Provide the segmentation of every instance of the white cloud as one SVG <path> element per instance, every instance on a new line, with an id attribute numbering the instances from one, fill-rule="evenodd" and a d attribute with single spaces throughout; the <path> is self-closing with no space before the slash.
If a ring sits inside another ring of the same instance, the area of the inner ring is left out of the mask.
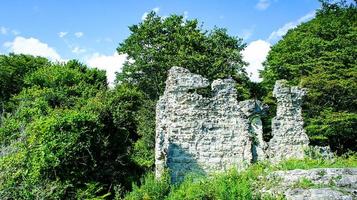
<path id="1" fill-rule="evenodd" d="M 288 31 L 289 30 L 295 27 L 296 27 L 296 23 L 292 22 L 287 22 L 289 23 L 284 24 L 284 26 L 283 26 L 277 30 L 273 31 L 270 35 L 268 39 L 268 41 L 273 42 L 274 42 L 282 38 L 282 36 L 284 36 Z"/>
<path id="2" fill-rule="evenodd" d="M 0 34 L 3 35 L 8 35 L 6 34 L 10 33 L 15 36 L 19 35 L 20 33 L 19 31 L 15 30 L 13 30 L 9 28 L 2 26 L 0 26 Z"/>
<path id="3" fill-rule="evenodd" d="M 20 34 L 20 32 L 16 30 L 12 30 L 12 32 L 11 30 L 12 34 L 16 36 Z"/>
<path id="4" fill-rule="evenodd" d="M 86 49 L 78 47 L 79 46 L 74 46 L 76 47 L 73 47 L 71 51 L 73 52 L 71 53 L 79 54 L 87 52 L 86 51 Z"/>
<path id="5" fill-rule="evenodd" d="M 184 11 L 183 18 L 185 20 L 187 20 L 188 16 L 189 11 L 188 13 L 188 11 Z"/>
<path id="6" fill-rule="evenodd" d="M 297 20 L 298 23 L 302 23 L 308 21 L 313 18 L 315 17 L 316 13 L 317 12 L 313 11 L 305 15 Z"/>
<path id="7" fill-rule="evenodd" d="M 158 13 L 160 10 L 160 8 L 158 7 L 156 7 L 152 9 L 154 12 Z"/>
<path id="8" fill-rule="evenodd" d="M 40 56 L 45 57 L 53 61 L 63 61 L 63 60 L 60 56 L 56 51 L 56 50 L 51 47 L 48 46 L 48 44 L 44 43 L 39 40 L 35 38 L 29 37 L 31 38 L 26 38 L 19 36 L 17 36 L 12 42 L 8 42 L 4 43 L 4 47 L 8 48 L 8 51 L 17 54 L 28 54 L 36 56 Z"/>
<path id="9" fill-rule="evenodd" d="M 102 55 L 97 53 L 93 55 L 87 60 L 87 64 L 92 67 L 98 68 L 99 69 L 106 70 L 107 80 L 108 78 L 109 85 L 113 85 L 115 78 L 115 72 L 121 72 L 124 63 L 127 59 L 127 55 L 125 54 L 117 54 L 116 51 L 113 55 L 105 56 L 107 55 Z"/>
<path id="10" fill-rule="evenodd" d="M 271 3 L 270 0 L 258 0 L 260 1 L 256 4 L 255 8 L 256 6 L 256 9 L 261 10 L 265 10 L 269 7 Z"/>
<path id="11" fill-rule="evenodd" d="M 8 28 L 1 26 L 0 29 L 0 34 L 6 35 L 8 31 Z"/>
<path id="12" fill-rule="evenodd" d="M 141 20 L 145 20 L 147 16 L 149 13 L 150 12 L 144 12 L 141 18 Z M 160 9 L 159 7 L 156 7 L 154 8 L 150 11 L 155 11 L 153 12 L 157 13 L 161 10 Z"/>
<path id="13" fill-rule="evenodd" d="M 68 33 L 69 32 L 60 32 L 59 31 L 58 36 L 61 38 L 65 37 Z"/>
<path id="14" fill-rule="evenodd" d="M 78 38 L 82 37 L 84 34 L 83 32 L 77 32 L 73 34 Z"/>
<path id="15" fill-rule="evenodd" d="M 262 40 L 257 40 L 252 42 L 251 42 L 242 53 L 243 57 L 243 60 L 249 63 L 249 64 L 246 69 L 250 79 L 255 82 L 259 82 L 262 80 L 259 76 L 259 70 L 263 70 L 263 66 L 262 64 L 265 60 L 268 53 L 270 49 L 271 44 L 267 42 Z"/>
<path id="16" fill-rule="evenodd" d="M 298 26 L 298 25 L 311 19 L 314 18 L 315 14 L 315 12 L 314 11 L 307 14 L 295 21 L 287 23 L 277 30 L 272 32 L 267 40 L 268 41 L 271 43 L 273 43 L 277 41 L 283 37 L 288 31 L 289 30 L 294 28 Z"/>
<path id="17" fill-rule="evenodd" d="M 141 20 L 145 20 L 147 16 L 149 13 L 148 12 L 144 12 L 141 18 Z"/>

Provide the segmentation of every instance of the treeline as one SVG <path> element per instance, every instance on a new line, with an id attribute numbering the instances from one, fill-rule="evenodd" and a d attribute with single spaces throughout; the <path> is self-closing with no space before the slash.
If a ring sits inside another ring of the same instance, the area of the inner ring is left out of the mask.
<path id="1" fill-rule="evenodd" d="M 308 88 L 308 95 L 304 102 L 303 111 L 306 129 L 312 145 L 330 145 L 333 151 L 341 154 L 349 150 L 357 151 L 357 47 L 357 14 L 356 3 L 348 4 L 343 1 L 339 3 L 328 3 L 322 0 L 322 8 L 318 10 L 314 19 L 291 30 L 276 44 L 271 49 L 266 60 L 264 69 L 261 74 L 263 78 L 261 86 L 265 90 L 263 98 L 265 103 L 273 105 L 273 101 L 271 92 L 275 80 L 282 79 L 286 79 L 292 84 Z"/>
<path id="2" fill-rule="evenodd" d="M 0 199 L 84 199 L 106 194 L 118 186 L 129 187 L 132 181 L 138 178 L 142 170 L 130 160 L 132 142 L 137 139 L 133 134 L 134 125 L 137 121 L 135 115 L 142 107 L 140 102 L 143 97 L 134 87 L 119 86 L 114 90 L 108 90 L 106 82 L 105 72 L 89 68 L 75 61 L 70 61 L 65 64 L 51 63 L 42 58 L 23 55 L 11 55 L 1 56 L 0 61 L 3 74 L 9 80 L 3 87 L 17 87 L 21 89 L 2 90 L 8 96 L 12 96 L 4 104 L 0 130 L 0 143 L 1 147 L 0 164 Z"/>
<path id="3" fill-rule="evenodd" d="M 209 31 L 203 30 L 197 20 L 185 20 L 182 16 L 172 15 L 166 18 L 162 18 L 151 12 L 144 21 L 130 27 L 131 34 L 117 49 L 118 53 L 126 53 L 130 59 L 125 64 L 122 72 L 117 74 L 115 88 L 109 89 L 104 71 L 90 68 L 74 60 L 63 63 L 53 63 L 44 58 L 25 55 L 0 55 L 0 199 L 110 199 L 120 197 L 130 190 L 133 182 L 139 182 L 141 176 L 154 169 L 155 104 L 164 89 L 167 70 L 173 66 L 182 66 L 211 80 L 230 77 L 237 81 L 238 100 L 257 98 L 270 106 L 270 111 L 263 120 L 268 126 L 275 110 L 274 100 L 271 93 L 274 82 L 279 79 L 287 79 L 290 83 L 307 87 L 309 91 L 304 107 L 304 114 L 307 132 L 313 145 L 330 145 L 333 150 L 341 154 L 350 150 L 357 151 L 357 110 L 357 13 L 356 4 L 338 3 L 329 3 L 323 1 L 322 8 L 318 10 L 315 18 L 289 31 L 284 38 L 272 47 L 262 72 L 263 83 L 251 83 L 244 69 L 248 64 L 242 60 L 241 52 L 246 46 L 241 39 L 229 35 L 225 29 L 217 28 Z M 263 132 L 268 140 L 270 132 L 269 127 Z"/>

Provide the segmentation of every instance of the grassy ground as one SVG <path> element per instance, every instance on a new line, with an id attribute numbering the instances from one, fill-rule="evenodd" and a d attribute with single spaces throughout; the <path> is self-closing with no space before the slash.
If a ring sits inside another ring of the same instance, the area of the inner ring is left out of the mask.
<path id="1" fill-rule="evenodd" d="M 265 180 L 261 178 L 273 171 L 280 170 L 305 169 L 320 168 L 332 168 L 353 167 L 357 167 L 357 154 L 352 154 L 339 157 L 337 157 L 331 160 L 325 160 L 321 158 L 314 159 L 308 158 L 301 160 L 288 160 L 272 166 L 270 163 L 258 163 L 251 166 L 246 170 L 239 172 L 234 169 L 224 173 L 216 174 L 210 177 L 204 177 L 196 176 L 192 174 L 187 176 L 183 182 L 179 184 L 171 184 L 167 174 L 160 180 L 156 180 L 152 173 L 147 174 L 143 179 L 140 186 L 134 185 L 133 190 L 124 197 L 124 199 L 131 200 L 137 200 L 141 199 L 150 200 L 161 200 L 165 199 L 170 200 L 185 199 L 189 200 L 208 199 L 222 199 L 227 200 L 232 199 L 279 199 L 283 197 L 276 197 L 262 196 L 257 192 L 260 188 L 275 184 L 276 183 L 264 181 Z M 306 181 L 302 183 L 308 187 L 309 184 Z"/>

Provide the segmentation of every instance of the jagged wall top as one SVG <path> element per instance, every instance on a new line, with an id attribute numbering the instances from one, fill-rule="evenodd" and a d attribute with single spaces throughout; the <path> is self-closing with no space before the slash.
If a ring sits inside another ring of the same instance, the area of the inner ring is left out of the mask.
<path id="1" fill-rule="evenodd" d="M 200 75 L 192 73 L 188 70 L 180 67 L 174 67 L 169 70 L 164 95 L 158 100 L 156 111 L 156 134 L 155 157 L 156 173 L 159 177 L 164 168 L 168 167 L 173 181 L 179 180 L 188 172 L 208 173 L 225 170 L 231 167 L 241 168 L 252 162 L 260 160 L 269 159 L 277 162 L 282 159 L 293 157 L 301 157 L 308 140 L 303 128 L 303 123 L 301 115 L 301 102 L 306 90 L 296 87 L 289 88 L 284 81 L 278 81 L 274 89 L 274 95 L 277 99 L 278 114 L 273 120 L 272 128 L 273 139 L 267 144 L 262 137 L 263 132 L 262 123 L 259 115 L 263 108 L 262 104 L 255 100 L 237 101 L 237 93 L 234 80 L 230 79 L 222 79 L 214 80 L 211 85 L 208 80 Z M 212 95 L 209 99 L 198 94 L 193 90 L 211 86 Z"/>
<path id="2" fill-rule="evenodd" d="M 187 92 L 193 89 L 196 89 L 208 87 L 210 84 L 208 80 L 200 75 L 192 73 L 188 70 L 184 68 L 180 67 L 172 67 L 168 72 L 168 77 L 166 81 L 165 94 L 172 93 L 182 93 Z M 212 82 L 211 87 L 214 96 L 217 95 L 222 95 L 227 94 L 236 95 L 235 82 L 233 79 L 217 79 Z"/>
<path id="3" fill-rule="evenodd" d="M 165 93 L 180 92 L 186 92 L 192 89 L 202 88 L 205 87 L 209 86 L 209 80 L 197 74 L 192 73 L 188 70 L 184 68 L 178 67 L 172 67 L 168 72 L 168 77 L 166 81 L 166 84 Z"/>
<path id="4" fill-rule="evenodd" d="M 288 115 L 292 117 L 296 117 L 300 118 L 301 116 L 301 106 L 303 98 L 306 94 L 307 93 L 307 89 L 296 86 L 291 87 L 288 85 L 286 80 L 277 80 L 275 84 L 273 91 L 273 97 L 275 97 L 279 106 L 277 108 L 277 117 L 282 116 L 286 116 Z"/>
<path id="5" fill-rule="evenodd" d="M 278 162 L 284 159 L 291 158 L 303 158 L 305 153 L 304 154 L 304 150 L 308 147 L 309 141 L 308 137 L 305 132 L 303 125 L 302 109 L 301 106 L 303 97 L 306 95 L 307 90 L 296 86 L 289 87 L 286 80 L 278 80 L 275 84 L 273 92 L 273 96 L 277 99 L 277 112 L 276 116 L 272 120 L 272 132 L 273 138 L 269 142 L 269 160 L 273 162 Z"/>

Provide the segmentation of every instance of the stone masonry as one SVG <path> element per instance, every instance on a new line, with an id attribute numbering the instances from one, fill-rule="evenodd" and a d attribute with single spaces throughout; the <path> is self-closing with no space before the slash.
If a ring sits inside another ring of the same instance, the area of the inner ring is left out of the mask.
<path id="1" fill-rule="evenodd" d="M 237 92 L 234 87 L 235 83 L 232 79 L 214 80 L 210 86 L 208 79 L 193 73 L 184 68 L 174 67 L 169 70 L 164 94 L 157 103 L 156 114 L 156 139 L 155 154 L 156 176 L 159 177 L 165 168 L 168 168 L 173 182 L 179 181 L 189 172 L 207 174 L 226 170 L 232 167 L 242 169 L 253 162 L 272 158 L 273 162 L 292 157 L 302 157 L 303 149 L 308 143 L 308 139 L 302 127 L 303 123 L 301 115 L 301 98 L 305 94 L 305 90 L 295 87 L 291 88 L 284 85 L 284 82 L 277 82 L 273 93 L 278 100 L 278 113 L 273 122 L 273 139 L 267 144 L 263 139 L 262 123 L 259 115 L 263 107 L 259 101 L 251 100 L 237 102 Z M 205 88 L 211 86 L 212 98 L 204 97 L 196 93 L 196 89 Z"/>
<path id="2" fill-rule="evenodd" d="M 260 184 L 263 188 L 259 189 L 262 194 L 269 194 L 272 196 L 279 196 L 283 195 L 287 200 L 303 200 L 307 199 L 322 200 L 353 200 L 357 199 L 357 168 L 320 168 L 316 169 L 312 169 L 306 170 L 298 169 L 286 171 L 275 171 L 266 176 L 264 181 L 274 182 L 275 184 L 267 186 Z M 304 181 L 304 180 L 310 183 L 310 185 L 315 185 L 315 187 L 305 188 L 301 187 L 298 183 Z"/>
<path id="3" fill-rule="evenodd" d="M 277 112 L 276 117 L 273 118 L 272 123 L 272 130 L 273 138 L 269 142 L 269 160 L 273 162 L 278 162 L 285 158 L 304 158 L 304 151 L 308 146 L 309 141 L 304 129 L 303 128 L 303 120 L 301 112 L 302 97 L 306 95 L 306 90 L 298 87 L 288 87 L 285 80 L 280 80 L 276 81 L 273 92 L 273 96 L 277 99 Z"/>

